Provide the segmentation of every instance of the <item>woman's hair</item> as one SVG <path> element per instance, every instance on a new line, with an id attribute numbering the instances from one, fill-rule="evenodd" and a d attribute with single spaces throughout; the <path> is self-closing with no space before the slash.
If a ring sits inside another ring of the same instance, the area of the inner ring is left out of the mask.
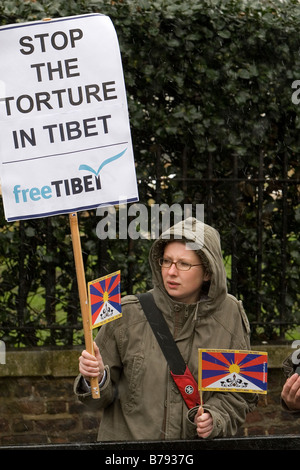
<path id="1" fill-rule="evenodd" d="M 202 250 L 196 250 L 196 252 L 200 259 L 204 269 L 204 273 L 211 276 L 212 275 L 212 271 L 210 265 L 210 264 L 206 256 Z"/>
<path id="2" fill-rule="evenodd" d="M 205 281 L 203 281 L 201 288 L 201 294 L 207 296 L 210 288 L 212 271 L 210 265 L 210 264 L 205 254 L 200 250 L 198 251 L 197 249 L 197 253 L 200 259 L 203 266 L 204 272 L 205 274 L 210 276 L 209 280 Z"/>

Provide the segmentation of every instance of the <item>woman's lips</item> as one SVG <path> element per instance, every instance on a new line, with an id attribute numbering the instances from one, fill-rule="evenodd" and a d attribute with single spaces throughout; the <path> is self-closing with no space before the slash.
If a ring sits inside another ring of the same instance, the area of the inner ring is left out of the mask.
<path id="1" fill-rule="evenodd" d="M 169 288 L 177 288 L 180 284 L 176 282 L 172 281 L 167 281 L 167 284 Z"/>

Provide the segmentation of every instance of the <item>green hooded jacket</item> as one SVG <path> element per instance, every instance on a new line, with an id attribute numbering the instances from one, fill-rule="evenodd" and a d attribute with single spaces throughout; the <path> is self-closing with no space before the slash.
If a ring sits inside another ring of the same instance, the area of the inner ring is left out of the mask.
<path id="1" fill-rule="evenodd" d="M 75 392 L 81 401 L 103 409 L 98 436 L 99 441 L 186 439 L 197 439 L 196 426 L 193 421 L 198 408 L 188 409 L 170 374 L 167 363 L 136 296 L 131 295 L 122 298 L 122 317 L 101 327 L 96 338 L 106 369 L 107 376 L 104 384 L 100 389 L 100 399 L 92 399 L 90 391 L 86 391 L 82 384 L 82 377 L 78 375 L 74 385 Z M 197 381 L 198 377 L 198 348 L 250 350 L 249 331 L 249 324 L 241 302 L 227 293 L 226 276 L 221 251 L 219 234 L 215 229 L 195 219 L 191 218 L 175 225 L 154 242 L 150 251 L 149 258 L 153 276 L 153 296 L 156 304 L 162 312 L 184 359 Z M 200 249 L 208 260 L 212 273 L 208 294 L 204 296 L 195 304 L 184 304 L 173 300 L 167 293 L 163 285 L 158 259 L 162 256 L 165 244 L 171 239 L 184 238 L 197 253 Z M 209 438 L 230 436 L 234 435 L 245 420 L 247 413 L 255 408 L 257 401 L 257 395 L 250 393 L 216 392 L 203 392 L 204 409 L 211 413 L 213 420 L 213 430 Z"/>

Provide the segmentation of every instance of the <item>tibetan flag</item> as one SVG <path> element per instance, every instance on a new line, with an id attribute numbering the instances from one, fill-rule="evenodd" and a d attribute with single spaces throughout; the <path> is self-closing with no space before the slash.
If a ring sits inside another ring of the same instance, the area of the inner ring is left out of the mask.
<path id="1" fill-rule="evenodd" d="M 228 391 L 267 394 L 267 353 L 254 351 L 211 349 L 198 349 L 199 364 L 198 381 L 199 390 L 216 391 Z"/>
<path id="2" fill-rule="evenodd" d="M 120 277 L 120 271 L 118 271 L 88 283 L 89 304 L 91 324 L 91 328 L 95 328 L 101 325 L 121 317 L 122 316 L 121 309 Z"/>

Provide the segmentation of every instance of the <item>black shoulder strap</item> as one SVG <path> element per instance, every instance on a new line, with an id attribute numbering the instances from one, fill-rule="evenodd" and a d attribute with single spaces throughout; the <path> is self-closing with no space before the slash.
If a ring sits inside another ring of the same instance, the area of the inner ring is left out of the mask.
<path id="1" fill-rule="evenodd" d="M 145 314 L 159 344 L 168 362 L 170 369 L 173 374 L 180 375 L 185 373 L 186 365 L 183 359 L 165 320 L 161 312 L 156 305 L 151 292 L 137 295 L 138 298 L 143 308 Z"/>
<path id="2" fill-rule="evenodd" d="M 163 315 L 156 305 L 151 293 L 148 292 L 137 296 L 142 306 L 149 323 L 170 367 L 170 372 L 187 406 L 190 409 L 200 404 L 197 384 L 187 365 L 186 365 L 172 336 Z"/>

